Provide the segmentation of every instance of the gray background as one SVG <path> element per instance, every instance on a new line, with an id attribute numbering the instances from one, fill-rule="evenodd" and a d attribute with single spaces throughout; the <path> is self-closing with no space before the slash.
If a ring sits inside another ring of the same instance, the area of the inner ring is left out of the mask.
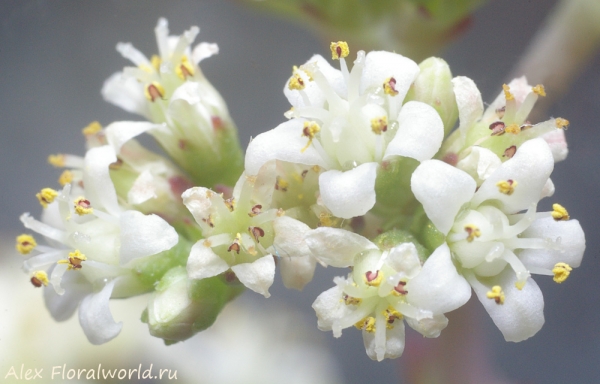
<path id="1" fill-rule="evenodd" d="M 141 120 L 103 101 L 99 91 L 104 79 L 128 63 L 113 49 L 118 41 L 129 41 L 148 55 L 156 51 L 153 29 L 159 16 L 168 18 L 172 33 L 178 34 L 193 24 L 201 27 L 197 41 L 218 42 L 221 54 L 202 63 L 204 73 L 226 99 L 245 146 L 251 136 L 272 128 L 283 121 L 283 112 L 290 108 L 281 90 L 294 65 L 303 63 L 314 53 L 328 54 L 328 48 L 313 35 L 297 26 L 222 0 L 182 1 L 63 1 L 3 0 L 0 4 L 0 151 L 0 233 L 15 236 L 22 231 L 18 217 L 23 211 L 39 215 L 40 207 L 33 195 L 41 188 L 55 185 L 59 172 L 46 163 L 47 154 L 63 152 L 83 155 L 84 149 L 80 129 L 95 119 L 104 125 L 117 120 Z M 481 316 L 483 329 L 497 372 L 514 383 L 590 383 L 600 376 L 600 299 L 597 228 L 599 209 L 600 162 L 598 157 L 600 110 L 600 58 L 596 56 L 565 98 L 550 109 L 550 115 L 569 118 L 572 127 L 567 133 L 570 151 L 568 159 L 557 165 L 552 177 L 557 187 L 555 196 L 541 205 L 547 209 L 553 201 L 567 206 L 572 217 L 579 219 L 587 234 L 587 250 L 582 266 L 562 285 L 554 284 L 550 278 L 536 278 L 546 297 L 546 325 L 534 338 L 518 344 L 506 343 L 480 307 L 473 305 L 475 316 Z M 505 0 L 493 1 L 476 13 L 473 27 L 465 36 L 440 55 L 449 62 L 454 74 L 471 77 L 480 87 L 485 101 L 491 101 L 554 1 Z M 341 339 L 333 339 L 330 332 L 321 334 L 337 357 L 347 382 L 397 382 L 401 380 L 401 361 L 371 362 L 365 355 L 359 332 L 347 330 Z M 302 293 L 284 290 L 278 278 L 272 290 L 273 296 L 310 314 L 310 305 L 318 294 L 332 285 L 331 279 L 337 271 L 318 269 L 315 281 Z M 8 264 L 5 260 L 16 255 L 0 255 L 0 268 Z M 85 337 L 78 329 L 69 337 Z M 30 289 L 24 278 L 24 284 L 14 289 Z"/>

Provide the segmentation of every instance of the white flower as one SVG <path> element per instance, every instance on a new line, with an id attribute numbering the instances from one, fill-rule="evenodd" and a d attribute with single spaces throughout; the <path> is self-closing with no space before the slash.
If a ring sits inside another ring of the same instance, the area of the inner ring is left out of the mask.
<path id="1" fill-rule="evenodd" d="M 317 315 L 319 330 L 332 330 L 335 338 L 341 336 L 342 329 L 354 326 L 362 330 L 364 343 L 368 356 L 372 359 L 380 361 L 386 358 L 395 358 L 402 355 L 404 348 L 404 318 L 411 327 L 427 337 L 437 337 L 447 324 L 447 319 L 443 314 L 459 307 L 467 302 L 471 294 L 468 283 L 457 272 L 452 262 L 449 249 L 445 245 L 438 248 L 422 266 L 417 251 L 413 243 L 402 243 L 387 251 L 381 251 L 374 245 L 364 238 L 362 246 L 352 245 L 329 250 L 345 260 L 351 253 L 353 257 L 353 270 L 346 279 L 339 277 L 333 280 L 337 285 L 318 296 L 313 305 Z M 326 229 L 325 233 L 317 233 L 312 236 L 311 248 L 315 249 L 319 245 L 326 246 L 338 231 L 340 244 L 344 236 L 342 230 Z"/>
<path id="2" fill-rule="evenodd" d="M 479 185 L 484 180 L 481 176 L 494 170 L 501 162 L 511 158 L 523 142 L 538 137 L 544 138 L 550 146 L 555 162 L 566 159 L 568 151 L 563 129 L 570 123 L 563 118 L 553 118 L 541 123 L 535 124 L 530 123 L 527 118 L 539 97 L 546 95 L 543 85 L 530 86 L 524 77 L 518 78 L 503 86 L 503 90 L 484 112 L 481 95 L 475 84 L 471 79 L 459 76 L 452 80 L 459 113 L 460 122 L 458 130 L 445 141 L 440 155 L 448 162 L 466 171 L 476 178 Z M 485 147 L 495 154 L 497 159 L 492 158 L 490 153 L 473 152 Z M 478 172 L 473 172 L 474 168 L 478 168 Z M 478 160 L 483 163 L 478 166 Z"/>
<path id="3" fill-rule="evenodd" d="M 114 187 L 109 175 L 109 165 L 117 160 L 113 150 L 109 145 L 90 149 L 86 155 L 83 170 L 84 190 L 77 191 L 85 193 L 85 197 L 72 194 L 70 183 L 54 194 L 44 216 L 44 222 L 37 221 L 26 213 L 20 217 L 25 227 L 45 237 L 51 246 L 38 246 L 33 249 L 37 254 L 24 262 L 24 269 L 38 279 L 38 286 L 51 283 L 54 289 L 45 289 L 45 297 L 48 308 L 55 319 L 59 321 L 68 319 L 79 305 L 80 324 L 92 344 L 101 344 L 117 336 L 121 328 L 121 323 L 115 323 L 108 307 L 108 300 L 112 297 L 126 297 L 141 293 L 150 289 L 137 280 L 134 269 L 138 260 L 172 248 L 178 241 L 178 236 L 174 229 L 161 218 L 155 215 L 145 215 L 136 211 L 125 211 L 119 206 Z M 51 271 L 49 280 L 44 271 L 48 267 Z"/>
<path id="4" fill-rule="evenodd" d="M 315 55 L 306 64 L 295 70 L 284 91 L 293 107 L 286 115 L 292 119 L 271 130 L 258 136 L 250 143 L 246 155 L 246 174 L 256 175 L 263 164 L 272 159 L 310 165 L 318 165 L 326 170 L 319 177 L 320 196 L 325 206 L 337 217 L 348 218 L 363 215 L 375 205 L 375 182 L 379 165 L 394 156 L 406 156 L 421 161 L 431 158 L 439 150 L 443 137 L 443 124 L 437 112 L 427 104 L 413 101 L 402 104 L 407 91 L 419 72 L 418 66 L 412 61 L 395 53 L 359 51 L 352 71 L 348 71 L 344 58 L 347 54 L 347 45 L 343 43 L 332 44 L 332 51 L 335 57 L 340 59 L 341 71 L 335 69 L 321 56 Z"/>
<path id="5" fill-rule="evenodd" d="M 535 334 L 544 323 L 543 308 L 543 298 L 538 287 L 530 277 L 530 273 L 554 275 L 557 282 L 564 281 L 573 267 L 579 267 L 585 246 L 585 237 L 577 220 L 569 220 L 568 212 L 561 206 L 555 203 L 553 212 L 536 213 L 536 208 L 553 168 L 554 160 L 547 143 L 541 138 L 525 141 L 511 159 L 505 162 L 489 175 L 476 191 L 476 181 L 463 171 L 437 160 L 424 161 L 414 172 L 411 182 L 413 193 L 422 204 L 427 215 L 439 231 L 446 235 L 446 242 L 461 267 L 461 272 L 468 280 L 498 327 L 508 341 L 521 341 Z"/>

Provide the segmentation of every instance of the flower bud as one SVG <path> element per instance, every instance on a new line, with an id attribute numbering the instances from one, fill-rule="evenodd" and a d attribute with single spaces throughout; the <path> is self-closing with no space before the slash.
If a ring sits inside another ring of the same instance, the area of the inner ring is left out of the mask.
<path id="1" fill-rule="evenodd" d="M 154 336 L 164 339 L 167 345 L 188 339 L 198 332 L 206 329 L 213 324 L 226 303 L 230 301 L 243 291 L 243 285 L 229 285 L 218 276 L 200 280 L 189 280 L 186 268 L 180 266 L 169 270 L 162 278 L 149 302 L 147 309 L 142 313 L 142 321 L 148 324 L 150 333 Z"/>

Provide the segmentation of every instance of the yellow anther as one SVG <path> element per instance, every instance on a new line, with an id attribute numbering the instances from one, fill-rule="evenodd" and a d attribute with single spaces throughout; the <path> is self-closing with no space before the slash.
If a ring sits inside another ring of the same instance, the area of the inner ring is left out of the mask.
<path id="1" fill-rule="evenodd" d="M 552 270 L 552 274 L 553 272 L 554 276 L 553 280 L 557 283 L 561 283 L 565 281 L 569 276 L 572 269 L 568 264 L 563 262 L 560 262 L 556 264 Z"/>
<path id="2" fill-rule="evenodd" d="M 362 299 L 349 296 L 350 295 L 344 295 L 343 298 L 344 303 L 347 305 L 359 305 L 362 301 Z"/>
<path id="3" fill-rule="evenodd" d="M 47 208 L 48 204 L 52 203 L 57 196 L 58 196 L 58 192 L 53 189 L 49 188 L 45 188 L 40 191 L 40 192 L 36 194 L 36 196 L 43 208 Z"/>
<path id="4" fill-rule="evenodd" d="M 515 286 L 518 290 L 522 290 L 523 288 L 526 284 L 526 280 L 524 281 L 519 281 L 515 282 Z"/>
<path id="5" fill-rule="evenodd" d="M 297 172 L 293 172 L 291 175 L 294 180 L 298 183 L 300 184 L 303 183 L 304 180 L 302 176 L 298 173 Z"/>
<path id="6" fill-rule="evenodd" d="M 279 190 L 283 192 L 286 192 L 288 188 L 289 184 L 287 181 L 279 176 L 276 177 L 275 190 Z"/>
<path id="7" fill-rule="evenodd" d="M 399 93 L 395 88 L 396 84 L 396 80 L 394 77 L 390 77 L 385 80 L 385 81 L 383 85 L 384 93 L 391 96 L 395 96 Z"/>
<path id="8" fill-rule="evenodd" d="M 74 209 L 77 214 L 81 216 L 86 214 L 90 214 L 93 213 L 93 209 L 89 200 L 87 200 L 83 197 L 78 197 L 78 198 L 74 200 Z"/>
<path id="9" fill-rule="evenodd" d="M 194 68 L 189 61 L 187 57 L 188 56 L 183 56 L 181 60 L 181 64 L 180 65 L 176 67 L 175 71 L 177 75 L 180 79 L 184 80 L 188 77 L 192 77 L 194 74 Z"/>
<path id="10" fill-rule="evenodd" d="M 231 198 L 224 200 L 224 204 L 226 205 L 230 212 L 233 212 L 235 208 L 236 203 L 235 198 L 231 197 Z"/>
<path id="11" fill-rule="evenodd" d="M 203 245 L 208 248 L 212 247 L 212 244 L 210 240 L 206 239 L 203 241 Z"/>
<path id="12" fill-rule="evenodd" d="M 567 119 L 561 118 L 560 117 L 555 119 L 555 123 L 556 127 L 562 129 L 567 128 L 570 123 L 569 122 Z"/>
<path id="13" fill-rule="evenodd" d="M 53 165 L 55 167 L 60 168 L 65 166 L 65 156 L 62 154 L 58 154 L 54 155 L 49 155 L 47 160 L 49 164 Z"/>
<path id="14" fill-rule="evenodd" d="M 515 123 L 512 123 L 505 127 L 504 132 L 513 134 L 517 134 L 521 132 L 521 129 L 519 125 Z"/>
<path id="15" fill-rule="evenodd" d="M 514 100 L 514 95 L 510 92 L 510 88 L 507 84 L 503 84 L 503 89 L 506 101 Z"/>
<path id="16" fill-rule="evenodd" d="M 33 285 L 38 288 L 42 286 L 42 285 L 47 286 L 49 282 L 49 280 L 46 272 L 44 271 L 37 271 L 32 274 L 32 276 L 30 280 Z"/>
<path id="17" fill-rule="evenodd" d="M 532 88 L 532 90 L 533 92 L 538 95 L 544 97 L 546 96 L 546 94 L 544 86 L 541 84 L 539 84 Z"/>
<path id="18" fill-rule="evenodd" d="M 66 185 L 71 183 L 73 179 L 73 174 L 72 172 L 68 170 L 64 170 L 60 176 L 59 175 L 58 183 L 62 186 Z"/>
<path id="19" fill-rule="evenodd" d="M 82 262 L 87 260 L 86 256 L 79 251 L 80 250 L 75 250 L 74 252 L 70 252 L 68 255 L 68 260 L 60 260 L 56 263 L 61 264 L 67 264 L 68 266 L 67 270 L 71 270 L 73 269 L 77 270 L 82 268 Z"/>
<path id="20" fill-rule="evenodd" d="M 291 90 L 302 90 L 305 88 L 305 84 L 303 79 L 302 78 L 299 73 L 294 73 L 290 79 L 288 83 L 288 88 Z"/>
<path id="21" fill-rule="evenodd" d="M 277 213 L 276 211 L 276 216 L 279 217 L 281 217 L 285 215 L 285 210 L 281 209 L 283 208 L 278 208 Z"/>
<path id="22" fill-rule="evenodd" d="M 16 239 L 16 250 L 20 253 L 24 255 L 28 254 L 38 245 L 33 237 L 33 236 L 25 234 L 20 234 Z"/>
<path id="23" fill-rule="evenodd" d="M 319 165 L 315 165 L 311 168 L 314 172 L 318 173 L 322 170 L 321 169 Z"/>
<path id="24" fill-rule="evenodd" d="M 384 132 L 386 132 L 388 127 L 388 123 L 387 116 L 384 116 L 372 119 L 371 120 L 371 128 L 374 134 L 380 135 Z"/>
<path id="25" fill-rule="evenodd" d="M 96 134 L 102 130 L 102 128 L 101 124 L 97 121 L 92 121 L 89 125 L 82 129 L 82 134 L 87 137 L 87 136 L 91 136 Z"/>
<path id="26" fill-rule="evenodd" d="M 335 59 L 333 60 L 344 58 L 348 56 L 350 51 L 347 42 L 343 41 L 339 41 L 337 42 L 333 42 L 330 44 L 330 48 L 332 53 L 332 59 Z"/>
<path id="27" fill-rule="evenodd" d="M 384 276 L 383 272 L 379 271 L 371 272 L 373 271 L 368 271 L 363 275 L 363 279 L 365 283 L 369 286 L 375 287 L 379 287 L 384 278 Z"/>
<path id="28" fill-rule="evenodd" d="M 551 212 L 551 216 L 557 221 L 566 221 L 570 219 L 569 213 L 568 212 L 562 205 L 558 204 L 553 204 L 552 209 L 553 207 L 553 211 Z"/>
<path id="29" fill-rule="evenodd" d="M 304 123 L 302 136 L 308 137 L 310 139 L 305 147 L 301 149 L 301 152 L 304 152 L 312 143 L 312 141 L 317 133 L 320 132 L 320 127 L 316 122 L 312 121 L 308 122 L 309 121 L 305 122 Z"/>
<path id="30" fill-rule="evenodd" d="M 505 295 L 501 287 L 499 286 L 493 286 L 491 291 L 488 291 L 486 294 L 487 298 L 492 299 L 498 304 L 504 304 L 505 299 Z"/>
<path id="31" fill-rule="evenodd" d="M 403 319 L 403 315 L 399 312 L 393 307 L 392 306 L 388 306 L 388 308 L 381 313 L 383 314 L 386 320 L 386 328 L 388 329 L 392 329 L 394 321 L 398 319 L 399 320 Z"/>
<path id="32" fill-rule="evenodd" d="M 162 60 L 161 59 L 158 55 L 153 55 L 151 58 L 151 63 L 152 67 L 156 70 L 157 73 L 159 71 Z"/>
<path id="33" fill-rule="evenodd" d="M 363 330 L 370 333 L 375 333 L 376 329 L 375 325 L 376 321 L 374 317 L 368 317 L 363 319 L 356 323 L 355 322 L 355 327 L 360 330 Z"/>
<path id="34" fill-rule="evenodd" d="M 152 102 L 153 102 L 157 99 L 163 99 L 164 95 L 165 95 L 165 91 L 161 84 L 155 81 L 153 81 L 153 82 L 146 86 L 144 90 L 145 95 L 148 100 Z"/>
<path id="35" fill-rule="evenodd" d="M 515 188 L 516 187 L 518 183 L 515 181 L 511 179 L 508 180 L 505 180 L 497 182 L 496 185 L 501 193 L 511 196 L 514 192 Z"/>
<path id="36" fill-rule="evenodd" d="M 473 225 L 466 225 L 464 228 L 468 235 L 466 239 L 468 242 L 472 242 L 475 238 L 479 238 L 481 235 L 480 229 L 477 226 Z"/>
<path id="37" fill-rule="evenodd" d="M 325 212 L 321 212 L 319 215 L 319 226 L 324 227 L 333 227 L 336 225 L 337 221 L 331 214 Z"/>

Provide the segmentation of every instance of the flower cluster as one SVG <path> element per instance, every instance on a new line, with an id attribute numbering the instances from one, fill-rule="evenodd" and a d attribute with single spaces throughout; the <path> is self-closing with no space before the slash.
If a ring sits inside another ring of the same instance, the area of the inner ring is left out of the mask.
<path id="1" fill-rule="evenodd" d="M 561 284 L 581 262 L 585 246 L 583 230 L 562 205 L 554 203 L 552 212 L 538 212 L 538 201 L 555 193 L 550 177 L 555 162 L 567 157 L 564 130 L 569 122 L 561 117 L 535 124 L 526 120 L 537 99 L 546 95 L 543 85 L 530 86 L 524 77 L 504 86 L 499 96 L 485 111 L 476 83 L 465 77 L 453 77 L 445 61 L 433 57 L 418 64 L 398 54 L 384 51 L 358 52 L 350 69 L 350 47 L 343 41 L 331 43 L 331 56 L 340 66 L 338 70 L 319 54 L 294 69 L 283 90 L 292 107 L 285 115 L 288 120 L 250 141 L 243 166 L 235 128 L 219 95 L 203 76 L 197 63 L 217 51 L 216 46 L 203 43 L 193 49 L 189 47 L 199 30 L 195 27 L 178 37 L 169 37 L 166 22 L 162 18 L 155 29 L 160 53 L 149 60 L 130 44 L 119 44 L 116 48 L 136 65 L 110 77 L 102 91 L 108 101 L 147 118 L 147 122 L 115 122 L 103 129 L 97 122 L 84 129 L 89 149 L 84 158 L 60 154 L 50 157 L 53 165 L 70 168 L 60 176 L 61 191 L 45 188 L 37 196 L 45 211 L 41 222 L 23 214 L 23 225 L 46 238 L 51 246 L 39 246 L 30 234 L 17 237 L 17 249 L 23 254 L 39 252 L 24 263 L 34 286 L 52 285 L 45 295 L 51 313 L 59 320 L 69 316 L 80 301 L 80 324 L 93 344 L 108 341 L 121 330 L 108 311 L 107 299 L 153 292 L 141 319 L 148 324 L 151 334 L 171 343 L 184 340 L 211 325 L 224 305 L 246 288 L 268 297 L 279 265 L 284 286 L 300 290 L 311 281 L 317 264 L 346 269 L 347 276 L 334 279 L 335 286 L 318 296 L 313 304 L 320 328 L 341 337 L 342 330 L 353 326 L 361 330 L 368 357 L 377 361 L 403 354 L 405 323 L 426 337 L 438 337 L 449 322 L 445 314 L 465 305 L 474 291 L 508 342 L 531 338 L 544 325 L 543 297 L 531 274 L 549 275 Z M 174 162 L 143 148 L 134 138 L 146 131 L 157 139 Z"/>

